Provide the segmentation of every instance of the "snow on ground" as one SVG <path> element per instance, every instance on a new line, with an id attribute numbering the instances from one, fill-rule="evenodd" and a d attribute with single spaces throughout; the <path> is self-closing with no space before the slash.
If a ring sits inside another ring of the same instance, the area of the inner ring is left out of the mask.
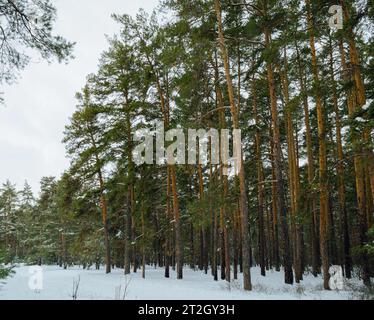
<path id="1" fill-rule="evenodd" d="M 99 270 L 84 270 L 76 266 L 65 270 L 57 266 L 43 266 L 43 290 L 33 290 L 29 288 L 30 278 L 30 266 L 19 266 L 14 269 L 16 273 L 0 283 L 0 300 L 12 299 L 27 300 L 66 300 L 73 299 L 73 283 L 79 281 L 77 299 L 92 300 L 90 299 L 111 300 L 115 299 L 142 300 L 179 300 L 183 299 L 190 300 L 224 300 L 235 299 L 239 300 L 288 299 L 352 299 L 355 293 L 351 291 L 322 291 L 322 278 L 315 278 L 311 275 L 306 275 L 300 285 L 284 285 L 282 272 L 268 271 L 266 277 L 261 277 L 259 268 L 251 268 L 253 291 L 249 292 L 242 291 L 242 277 L 229 284 L 224 280 L 214 281 L 211 275 L 185 268 L 183 280 L 177 280 L 175 272 L 171 270 L 171 275 L 169 279 L 164 278 L 164 269 L 158 269 L 148 266 L 146 272 L 146 278 L 142 279 L 140 272 L 125 277 L 122 269 L 114 269 L 111 274 L 105 274 L 103 269 Z M 359 284 L 358 280 L 354 280 L 350 282 L 357 287 Z"/>

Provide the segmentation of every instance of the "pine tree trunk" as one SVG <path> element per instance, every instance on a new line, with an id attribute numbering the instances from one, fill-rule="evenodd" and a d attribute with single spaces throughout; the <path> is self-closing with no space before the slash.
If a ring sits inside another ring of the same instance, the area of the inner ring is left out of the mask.
<path id="1" fill-rule="evenodd" d="M 238 258 L 239 254 L 238 249 L 238 234 L 239 232 L 237 220 L 238 218 L 238 214 L 235 210 L 233 216 L 234 221 L 233 234 L 233 272 L 234 280 L 237 280 L 238 278 Z"/>
<path id="2" fill-rule="evenodd" d="M 240 196 L 241 202 L 242 227 L 243 255 L 243 280 L 244 284 L 243 286 L 244 290 L 252 290 L 250 271 L 250 255 L 249 251 L 250 247 L 249 236 L 249 230 L 248 211 L 247 196 L 245 184 L 245 173 L 243 161 L 241 161 L 241 167 L 239 173 Z M 217 17 L 219 41 L 221 51 L 222 59 L 223 60 L 227 84 L 230 103 L 232 121 L 233 123 L 233 129 L 239 129 L 239 120 L 237 107 L 235 103 L 234 92 L 230 72 L 229 60 L 223 32 L 221 10 L 220 0 L 215 0 L 215 9 Z"/>
<path id="3" fill-rule="evenodd" d="M 221 245 L 220 246 L 220 250 L 221 258 L 220 256 L 221 266 L 221 280 L 225 279 L 230 283 L 230 258 L 229 241 L 227 228 L 226 221 L 226 202 L 220 207 L 220 227 L 219 229 Z M 216 82 L 217 80 L 216 90 L 218 106 L 219 122 L 221 130 L 227 128 L 226 118 L 225 120 L 224 102 L 222 92 L 222 91 L 218 83 L 218 67 L 216 63 L 215 68 Z M 222 182 L 223 187 L 222 192 L 222 199 L 227 199 L 228 195 L 228 182 L 227 177 L 223 173 L 223 165 L 221 165 L 219 169 L 220 175 L 220 179 Z"/>
<path id="4" fill-rule="evenodd" d="M 330 75 L 332 83 L 333 100 L 335 115 L 336 136 L 337 154 L 337 159 L 338 163 L 337 167 L 338 187 L 339 214 L 340 218 L 340 227 L 342 243 L 342 247 L 340 251 L 342 258 L 342 263 L 344 266 L 344 273 L 347 278 L 351 278 L 352 261 L 350 255 L 350 242 L 348 228 L 346 204 L 346 190 L 344 178 L 344 156 L 342 140 L 341 127 L 341 121 L 339 108 L 338 101 L 338 96 L 334 72 L 333 49 L 330 37 L 330 50 L 329 54 L 330 58 Z"/>
<path id="5" fill-rule="evenodd" d="M 315 177 L 314 168 L 314 161 L 312 147 L 312 138 L 310 120 L 309 115 L 309 111 L 308 98 L 307 91 L 305 86 L 304 75 L 300 57 L 299 49 L 296 42 L 296 48 L 298 65 L 299 81 L 301 92 L 302 92 L 304 113 L 304 120 L 306 136 L 307 157 L 308 161 L 307 172 L 309 188 L 308 189 L 308 197 L 307 195 L 308 202 L 307 204 L 310 215 L 311 253 L 312 269 L 312 273 L 316 278 L 320 271 L 319 253 L 318 240 L 318 231 L 317 227 L 316 206 L 316 202 L 313 187 Z"/>
<path id="6" fill-rule="evenodd" d="M 135 209 L 134 188 L 134 187 L 135 186 L 131 185 L 131 204 L 132 202 L 131 209 L 131 230 L 132 250 L 132 254 L 133 268 L 133 272 L 136 273 L 138 268 L 137 249 L 136 232 L 136 228 Z"/>
<path id="7" fill-rule="evenodd" d="M 365 188 L 366 181 L 365 177 L 368 172 L 365 167 L 365 164 L 368 160 L 363 149 L 360 145 L 354 152 L 354 162 L 356 182 L 356 190 L 358 206 L 359 236 L 361 246 L 367 243 L 367 203 Z M 352 70 L 352 75 L 355 85 L 355 90 L 353 102 L 349 110 L 349 116 L 352 118 L 357 110 L 360 110 L 366 103 L 366 97 L 364 84 L 361 73 L 359 57 L 355 42 L 353 29 L 350 25 L 347 29 L 347 37 L 349 48 L 350 63 Z M 367 255 L 364 251 L 361 255 L 362 271 L 362 276 L 364 284 L 368 286 L 371 285 L 369 260 Z M 344 17 L 346 22 L 350 21 L 350 17 L 349 8 L 345 0 L 341 0 L 341 4 L 343 8 Z M 362 139 L 364 142 L 365 136 L 358 136 L 353 127 L 351 132 L 354 145 Z M 369 177 L 373 182 L 373 176 Z M 374 172 L 370 172 L 368 173 L 373 174 Z"/>
<path id="8" fill-rule="evenodd" d="M 307 5 L 308 25 L 310 36 L 310 43 L 312 59 L 313 79 L 314 77 L 315 92 L 318 126 L 319 156 L 319 174 L 320 208 L 320 246 L 324 280 L 324 289 L 329 290 L 329 266 L 327 230 L 328 216 L 328 191 L 327 172 L 326 139 L 325 118 L 320 92 L 320 85 L 315 44 L 313 18 L 309 0 L 306 0 Z"/>
<path id="9" fill-rule="evenodd" d="M 191 261 L 190 262 L 190 266 L 192 270 L 195 270 L 195 261 L 194 238 L 194 232 L 193 225 L 191 222 L 190 227 L 190 257 Z"/>
<path id="10" fill-rule="evenodd" d="M 374 201 L 374 154 L 372 148 L 370 148 L 373 144 L 371 137 L 371 133 L 372 129 L 370 128 L 364 128 L 364 140 L 369 147 L 366 147 L 364 149 L 367 161 L 365 162 L 366 166 L 366 189 L 367 193 L 366 196 L 367 202 L 366 200 L 367 210 L 367 227 L 368 231 L 373 225 Z"/>
<path id="11" fill-rule="evenodd" d="M 261 271 L 261 275 L 266 276 L 265 249 L 265 244 L 264 207 L 264 199 L 265 195 L 264 184 L 264 178 L 262 158 L 261 151 L 261 139 L 259 125 L 260 127 L 257 111 L 256 85 L 256 80 L 253 76 L 252 81 L 253 110 L 253 111 L 256 128 L 255 140 L 256 158 L 257 175 L 258 199 L 258 220 L 259 248 L 260 263 Z"/>
<path id="12" fill-rule="evenodd" d="M 172 216 L 171 212 L 170 203 L 170 171 L 168 167 L 167 170 L 167 176 L 166 174 L 167 182 L 166 203 L 166 219 L 167 223 L 166 230 L 165 253 L 165 277 L 168 278 L 170 277 L 170 273 L 171 253 L 171 241 L 172 243 L 170 228 L 170 221 Z"/>
<path id="13" fill-rule="evenodd" d="M 210 211 L 211 209 L 212 221 L 211 233 L 212 245 L 212 253 L 211 258 L 212 270 L 212 274 L 215 281 L 219 280 L 218 279 L 217 266 L 217 216 L 215 208 L 210 207 Z M 210 169 L 209 182 L 210 180 L 209 188 L 210 206 L 212 206 L 213 198 L 212 192 L 214 191 L 213 171 L 212 162 L 211 160 L 210 163 Z M 210 152 L 210 159 L 212 159 L 211 148 L 209 148 Z"/>
<path id="14" fill-rule="evenodd" d="M 207 250 L 208 250 L 207 246 L 206 231 L 205 226 L 203 225 L 200 232 L 201 248 L 200 256 L 201 262 L 201 270 L 204 270 L 207 275 L 208 267 Z M 198 167 L 199 189 L 199 199 L 202 203 L 204 200 L 204 190 L 203 179 L 202 166 L 199 162 Z M 202 221 L 206 221 L 204 215 L 205 213 L 202 209 L 201 213 L 201 217 Z M 200 148 L 198 148 L 197 156 L 199 160 L 200 158 Z"/>
<path id="15" fill-rule="evenodd" d="M 286 132 L 288 149 L 289 175 L 290 185 L 291 201 L 292 224 L 294 239 L 294 258 L 295 280 L 298 284 L 302 279 L 302 250 L 301 235 L 299 221 L 299 212 L 300 182 L 298 161 L 296 151 L 294 128 L 291 109 L 290 111 L 289 98 L 288 79 L 287 74 L 288 70 L 286 54 L 286 48 L 284 51 L 284 64 L 285 70 L 281 74 L 281 80 L 283 89 L 283 93 L 285 101 L 286 129 L 287 128 Z"/>
<path id="16" fill-rule="evenodd" d="M 183 259 L 182 242 L 180 223 L 180 214 L 178 194 L 177 187 L 177 181 L 175 167 L 174 165 L 168 165 L 171 179 L 171 192 L 173 196 L 173 206 L 174 220 L 175 242 L 175 261 L 177 265 L 177 279 L 183 279 Z M 160 79 L 159 74 L 155 70 L 150 58 L 146 53 L 146 58 L 149 66 L 156 79 L 155 83 L 160 100 L 161 107 L 161 111 L 163 115 L 165 128 L 167 128 L 169 124 L 170 110 L 170 106 L 166 102 L 164 92 L 162 88 Z"/>
<path id="17" fill-rule="evenodd" d="M 107 210 L 107 206 L 105 196 L 102 194 L 100 198 L 101 205 L 102 209 L 102 216 L 104 228 L 104 237 L 105 251 L 105 255 L 106 273 L 110 273 L 111 271 L 111 256 L 110 251 L 109 232 L 108 223 Z"/>
<path id="18" fill-rule="evenodd" d="M 95 151 L 95 157 L 97 169 L 97 173 L 99 182 L 100 190 L 100 205 L 102 213 L 102 218 L 104 233 L 105 260 L 106 268 L 106 273 L 111 273 L 111 255 L 109 235 L 109 223 L 107 211 L 107 205 L 105 196 L 104 192 L 105 190 L 105 186 L 103 177 L 101 169 L 99 156 L 97 150 L 96 142 L 93 135 L 90 130 L 90 139 L 93 147 Z"/>
<path id="19" fill-rule="evenodd" d="M 366 206 L 365 202 L 366 200 L 365 187 L 365 172 L 363 162 L 363 151 L 361 147 L 357 148 L 359 149 L 354 150 L 354 164 L 356 188 L 356 192 L 358 207 L 359 235 L 359 241 L 362 246 L 367 240 L 367 234 L 366 236 L 367 228 Z M 348 109 L 349 117 L 353 117 L 356 111 L 357 105 L 355 101 L 356 93 L 352 91 L 346 93 L 347 95 Z M 370 281 L 368 259 L 364 252 L 361 257 L 362 270 L 364 283 L 367 285 L 370 285 Z M 340 47 L 343 70 L 345 74 L 346 82 L 350 79 L 346 63 L 343 43 L 341 41 Z M 352 144 L 355 145 L 360 138 L 355 131 L 355 128 L 351 128 L 351 134 Z"/>
<path id="20" fill-rule="evenodd" d="M 280 264 L 279 241 L 278 217 L 277 200 L 276 202 L 277 197 L 277 190 L 275 173 L 274 154 L 274 144 L 272 139 L 270 139 L 270 156 L 271 168 L 272 184 L 271 188 L 272 192 L 271 197 L 271 207 L 273 227 L 273 233 L 272 237 L 273 241 L 273 259 L 276 271 L 280 271 Z M 269 132 L 269 136 L 272 137 L 272 129 L 270 125 Z"/>
<path id="21" fill-rule="evenodd" d="M 171 187 L 173 195 L 173 205 L 174 215 L 175 223 L 174 221 L 175 237 L 175 256 L 177 271 L 177 279 L 183 279 L 183 256 L 181 243 L 182 239 L 181 240 L 180 220 L 179 201 L 177 193 L 176 179 L 175 166 L 170 166 L 171 180 L 172 182 Z"/>
<path id="22" fill-rule="evenodd" d="M 141 209 L 141 216 L 142 234 L 142 242 L 143 240 L 142 249 L 142 277 L 144 280 L 145 276 L 146 256 L 146 251 L 145 236 L 146 232 L 145 227 L 145 218 L 144 216 L 145 212 L 144 201 L 142 198 Z"/>
<path id="23" fill-rule="evenodd" d="M 230 251 L 227 249 L 228 243 L 225 220 L 226 220 L 226 205 L 224 202 L 220 209 L 219 229 L 220 241 L 220 248 L 221 278 L 222 280 L 226 279 L 227 267 L 226 263 L 227 261 L 226 257 L 226 253 Z M 217 82 L 216 88 L 217 100 L 218 104 L 219 122 L 221 129 L 226 129 L 227 126 L 225 117 L 224 106 L 224 102 L 222 92 L 220 87 L 218 83 L 218 74 L 219 74 L 217 65 L 215 65 L 216 82 Z M 219 169 L 220 175 L 220 181 L 222 181 L 222 199 L 226 199 L 228 194 L 228 184 L 227 177 L 223 175 L 223 165 L 220 165 Z"/>
<path id="24" fill-rule="evenodd" d="M 285 194 L 284 185 L 282 163 L 281 161 L 282 155 L 278 112 L 274 78 L 273 67 L 271 62 L 267 62 L 267 73 L 270 96 L 271 104 L 272 126 L 273 153 L 274 169 L 276 184 L 276 197 L 277 209 L 279 212 L 282 233 L 283 253 L 283 262 L 285 273 L 285 283 L 289 284 L 293 284 L 293 275 L 292 264 L 287 217 L 287 210 L 285 200 Z M 270 32 L 267 27 L 264 29 L 265 39 L 265 45 L 267 49 L 270 44 Z"/>
<path id="25" fill-rule="evenodd" d="M 125 250 L 124 269 L 124 273 L 126 274 L 130 274 L 131 272 L 131 220 L 131 213 L 132 209 L 131 208 L 132 204 L 131 199 L 131 187 L 129 184 L 127 192 L 127 207 L 126 214 L 125 229 L 126 227 L 125 234 Z"/>

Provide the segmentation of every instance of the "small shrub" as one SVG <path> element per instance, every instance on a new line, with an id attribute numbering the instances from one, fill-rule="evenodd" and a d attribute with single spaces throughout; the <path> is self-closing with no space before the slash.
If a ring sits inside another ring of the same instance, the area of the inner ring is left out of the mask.
<path id="1" fill-rule="evenodd" d="M 8 277 L 9 276 L 14 273 L 13 267 L 7 267 L 0 265 L 0 279 L 4 279 Z"/>
<path id="2" fill-rule="evenodd" d="M 0 279 L 4 279 L 8 277 L 9 276 L 14 273 L 14 269 L 13 271 L 14 266 L 12 266 L 8 267 L 3 264 L 5 254 L 4 251 L 0 251 Z"/>

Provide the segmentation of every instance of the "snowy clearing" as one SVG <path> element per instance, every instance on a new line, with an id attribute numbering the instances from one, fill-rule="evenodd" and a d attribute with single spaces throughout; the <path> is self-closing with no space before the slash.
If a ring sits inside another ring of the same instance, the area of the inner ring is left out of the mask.
<path id="1" fill-rule="evenodd" d="M 239 279 L 229 284 L 222 280 L 214 282 L 210 274 L 207 275 L 200 271 L 195 271 L 185 268 L 183 280 L 177 280 L 175 272 L 171 270 L 171 277 L 167 279 L 163 277 L 164 270 L 148 266 L 146 272 L 146 279 L 141 279 L 141 272 L 125 277 L 122 269 L 114 269 L 111 274 L 106 275 L 103 270 L 86 270 L 76 267 L 65 270 L 57 266 L 43 266 L 43 290 L 33 290 L 29 288 L 30 276 L 30 266 L 19 266 L 14 269 L 16 273 L 0 283 L 0 300 L 14 299 L 23 300 L 72 300 L 74 283 L 79 282 L 77 293 L 77 300 L 90 300 L 94 299 L 105 300 L 125 299 L 130 300 L 193 300 L 233 300 L 294 299 L 340 299 L 351 299 L 360 298 L 357 291 L 361 286 L 358 279 L 352 280 L 345 286 L 346 290 L 336 291 L 322 291 L 322 278 L 315 278 L 311 275 L 306 275 L 301 285 L 288 286 L 283 283 L 283 272 L 268 271 L 266 278 L 261 276 L 259 268 L 251 268 L 252 274 L 253 292 L 246 292 L 241 289 L 242 278 L 239 274 Z"/>

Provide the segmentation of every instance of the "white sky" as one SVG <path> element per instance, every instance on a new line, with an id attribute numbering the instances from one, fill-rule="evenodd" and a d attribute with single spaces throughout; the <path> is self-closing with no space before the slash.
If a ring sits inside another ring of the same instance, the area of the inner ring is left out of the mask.
<path id="1" fill-rule="evenodd" d="M 35 56 L 32 62 L 21 74 L 21 78 L 12 86 L 3 88 L 5 101 L 5 105 L 0 107 L 0 181 L 1 185 L 7 179 L 16 184 L 18 188 L 22 188 L 25 180 L 29 182 L 35 192 L 39 192 L 39 182 L 42 176 L 59 176 L 69 165 L 69 161 L 65 156 L 65 148 L 62 142 L 64 128 L 73 112 L 75 107 L 74 94 L 83 87 L 87 74 L 97 71 L 97 65 L 101 52 L 108 47 L 105 34 L 110 36 L 119 31 L 119 26 L 109 17 L 113 13 L 127 13 L 133 15 L 141 8 L 150 11 L 157 6 L 159 0 L 54 0 L 58 16 L 55 27 L 55 33 L 62 35 L 70 41 L 77 42 L 74 52 L 75 59 L 68 64 L 48 63 L 41 61 Z"/>

